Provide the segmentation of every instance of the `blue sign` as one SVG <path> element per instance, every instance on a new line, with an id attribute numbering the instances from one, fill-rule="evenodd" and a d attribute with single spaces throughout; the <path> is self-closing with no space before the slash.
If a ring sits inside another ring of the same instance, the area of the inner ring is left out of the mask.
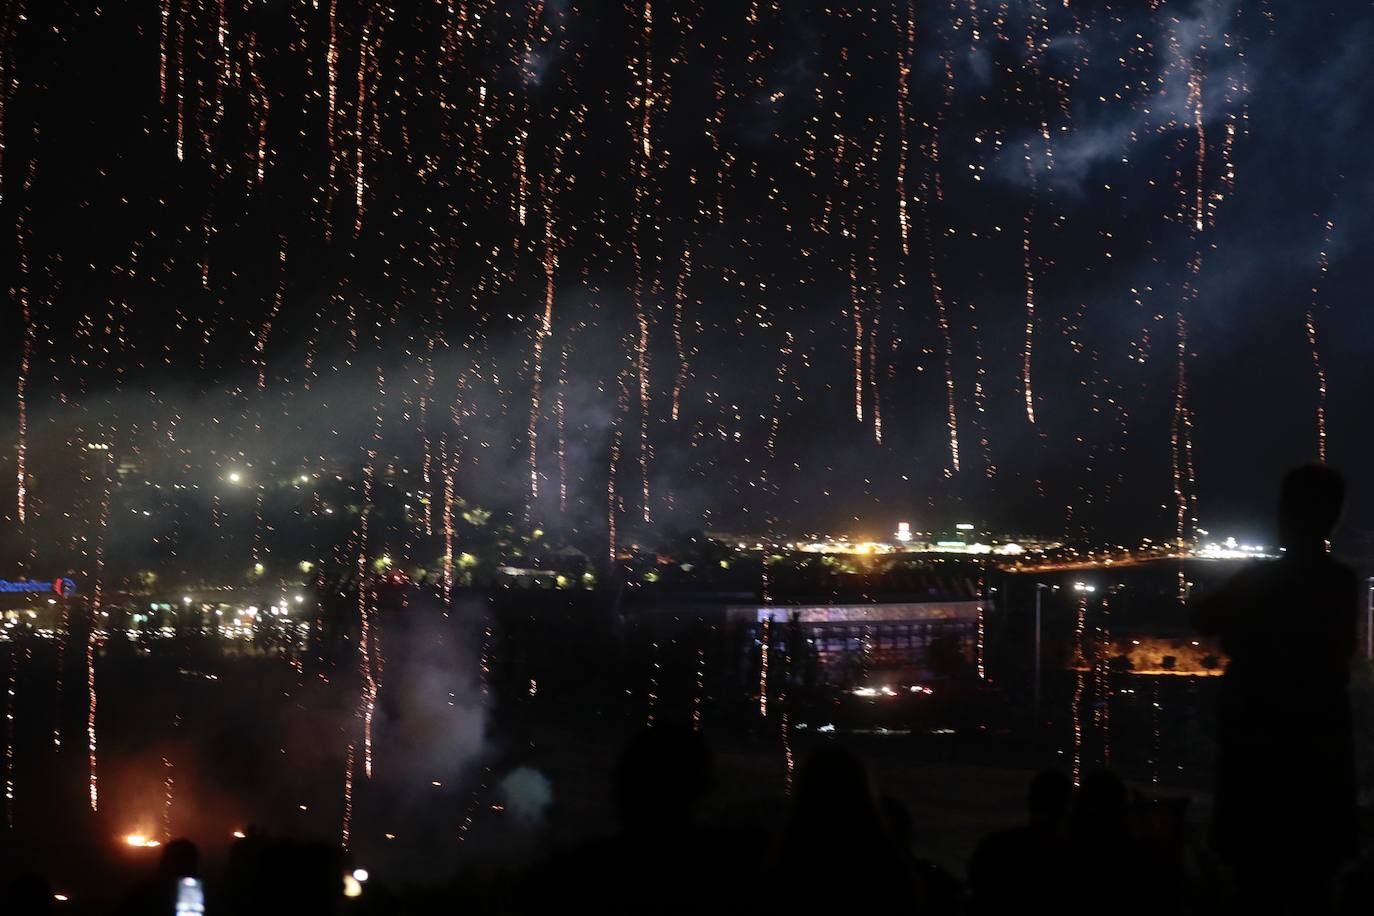
<path id="1" fill-rule="evenodd" d="M 53 593 L 62 596 L 76 592 L 76 583 L 72 579 L 64 577 L 50 581 L 40 581 L 22 580 L 18 581 L 0 580 L 0 593 Z"/>

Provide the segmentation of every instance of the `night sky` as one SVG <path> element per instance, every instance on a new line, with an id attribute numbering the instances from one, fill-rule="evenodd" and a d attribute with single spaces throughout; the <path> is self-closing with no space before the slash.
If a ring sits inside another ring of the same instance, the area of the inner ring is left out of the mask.
<path id="1" fill-rule="evenodd" d="M 1324 404 L 1327 459 L 1353 478 L 1348 531 L 1369 530 L 1374 501 L 1363 473 L 1370 448 L 1370 236 L 1374 4 L 1227 2 L 635 2 L 452 0 L 377 5 L 355 0 L 10 2 L 3 25 L 3 285 L 9 297 L 3 356 L 14 395 L 5 407 L 4 516 L 40 558 L 49 539 L 84 531 L 101 500 L 73 481 L 93 468 L 88 442 L 109 443 L 112 462 L 137 460 L 151 478 L 215 485 L 229 468 L 340 469 L 353 481 L 399 473 L 438 504 L 444 489 L 605 545 L 610 504 L 619 538 L 673 529 L 886 534 L 903 518 L 919 529 L 977 520 L 999 530 L 1137 541 L 1184 532 L 1264 538 L 1279 474 L 1319 455 L 1319 410 Z M 197 523 L 168 495 L 148 522 L 165 532 Z"/>

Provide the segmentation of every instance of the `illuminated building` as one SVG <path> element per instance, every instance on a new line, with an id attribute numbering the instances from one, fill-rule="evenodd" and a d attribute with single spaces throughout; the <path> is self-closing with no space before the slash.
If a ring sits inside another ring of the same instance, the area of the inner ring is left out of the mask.
<path id="1" fill-rule="evenodd" d="M 798 627 L 815 651 L 817 659 L 828 680 L 844 683 L 862 668 L 865 682 L 906 683 L 946 673 L 950 655 L 955 654 L 970 666 L 976 663 L 976 648 L 982 603 L 972 582 L 963 578 L 920 575 L 892 584 L 898 587 L 884 597 L 888 600 L 870 603 L 789 603 L 787 594 L 774 595 L 774 604 L 727 607 L 727 618 L 759 635 L 766 620 L 773 619 L 774 637 L 788 633 L 790 623 Z M 947 651 L 943 664 L 930 650 L 942 643 Z"/>

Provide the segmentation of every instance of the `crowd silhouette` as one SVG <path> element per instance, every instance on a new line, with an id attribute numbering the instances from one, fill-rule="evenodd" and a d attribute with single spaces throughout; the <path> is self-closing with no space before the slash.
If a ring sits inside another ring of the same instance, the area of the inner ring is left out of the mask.
<path id="1" fill-rule="evenodd" d="M 1357 635 L 1356 577 L 1329 555 L 1326 542 L 1340 514 L 1345 484 L 1333 470 L 1316 466 L 1295 469 L 1284 479 L 1278 506 L 1283 558 L 1248 568 L 1193 608 L 1198 630 L 1218 637 L 1230 659 L 1219 709 L 1220 746 L 1210 835 L 1190 833 L 1186 800 L 1158 798 L 1134 790 L 1111 771 L 1088 772 L 1077 785 L 1061 770 L 1045 769 L 1029 781 L 1022 822 L 987 834 L 976 846 L 961 877 L 914 853 L 939 844 L 919 835 L 921 816 L 880 791 L 861 757 L 837 739 L 821 745 L 801 764 L 782 818 L 743 826 L 707 816 L 704 804 L 716 786 L 713 759 L 703 735 L 690 727 L 661 724 L 633 736 L 609 778 L 619 826 L 611 837 L 556 852 L 512 875 L 454 883 L 410 896 L 380 890 L 349 900 L 340 890 L 346 859 L 338 847 L 274 839 L 252 832 L 234 846 L 222 888 L 211 888 L 209 912 L 244 914 L 372 912 L 661 913 L 876 913 L 887 914 L 1122 913 L 1318 914 L 1370 912 L 1374 859 L 1357 803 L 1348 677 Z M 177 881 L 199 873 L 196 847 L 184 839 L 165 846 L 157 873 L 127 894 L 116 913 L 177 914 Z M 9 887 L 3 913 L 58 913 L 51 887 L 38 875 L 25 875 Z M 1309 650 L 1300 664 L 1280 668 L 1296 626 Z"/>

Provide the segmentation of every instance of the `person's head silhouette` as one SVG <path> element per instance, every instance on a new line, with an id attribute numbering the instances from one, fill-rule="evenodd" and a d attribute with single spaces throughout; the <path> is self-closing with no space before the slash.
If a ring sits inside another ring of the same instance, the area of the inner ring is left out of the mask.
<path id="1" fill-rule="evenodd" d="M 1290 553 L 1308 553 L 1322 548 L 1340 516 L 1345 494 L 1345 484 L 1341 474 L 1325 465 L 1303 465 L 1286 473 L 1282 483 L 1279 504 L 1279 533 L 1282 546 Z"/>
<path id="2" fill-rule="evenodd" d="M 189 839 L 176 839 L 169 842 L 164 846 L 160 857 L 158 870 L 161 875 L 168 878 L 177 878 L 196 875 L 199 862 L 199 852 L 197 846 Z"/>
<path id="3" fill-rule="evenodd" d="M 1073 786 L 1068 776 L 1056 769 L 1046 769 L 1036 775 L 1029 786 L 1026 802 L 1028 815 L 1032 824 L 1048 826 L 1056 826 L 1062 823 L 1069 809 L 1073 799 Z"/>
<path id="4" fill-rule="evenodd" d="M 789 840 L 794 846 L 822 848 L 838 845 L 851 849 L 889 849 L 891 841 L 891 832 L 883 815 L 866 767 L 858 757 L 841 747 L 827 746 L 815 751 L 802 769 L 793 802 L 789 828 Z"/>
<path id="5" fill-rule="evenodd" d="M 1072 828 L 1081 840 L 1088 841 L 1123 836 L 1129 829 L 1130 805 L 1129 792 L 1123 781 L 1113 772 L 1104 770 L 1088 774 L 1083 779 L 1072 811 Z"/>
<path id="6" fill-rule="evenodd" d="M 633 832 L 677 830 L 688 824 L 699 801 L 710 786 L 712 775 L 712 760 L 700 733 L 685 727 L 659 725 L 639 732 L 622 752 L 614 776 L 615 796 L 623 829 Z"/>

